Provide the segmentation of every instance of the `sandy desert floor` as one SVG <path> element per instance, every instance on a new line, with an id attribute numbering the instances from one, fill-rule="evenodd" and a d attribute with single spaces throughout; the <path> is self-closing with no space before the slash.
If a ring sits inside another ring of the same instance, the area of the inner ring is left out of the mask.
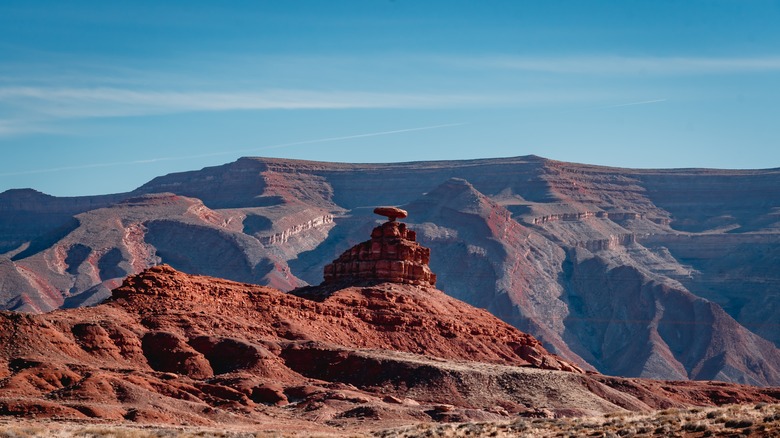
<path id="1" fill-rule="evenodd" d="M 309 436 L 320 437 L 462 437 L 640 437 L 654 436 L 663 437 L 780 437 L 780 404 L 760 404 L 734 405 L 714 408 L 666 409 L 647 414 L 623 413 L 581 418 L 525 418 L 504 422 L 431 424 L 425 423 L 388 429 L 372 430 L 371 424 L 367 423 L 357 429 L 338 432 L 321 432 L 313 430 L 278 430 L 271 424 L 259 427 L 239 426 L 228 428 L 213 428 L 157 425 L 119 424 L 22 420 L 7 417 L 0 419 L 0 437 L 6 438 L 59 437 L 63 438 L 78 437 L 148 438 L 169 437 L 224 437 L 228 438 L 293 437 Z"/>

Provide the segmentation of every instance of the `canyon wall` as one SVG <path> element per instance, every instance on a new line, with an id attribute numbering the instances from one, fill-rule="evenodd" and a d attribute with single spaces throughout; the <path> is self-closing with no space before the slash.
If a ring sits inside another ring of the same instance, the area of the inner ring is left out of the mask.
<path id="1" fill-rule="evenodd" d="M 162 262 L 188 273 L 211 275 L 288 290 L 323 281 L 323 266 L 362 240 L 379 224 L 371 209 L 381 205 L 397 205 L 409 211 L 408 225 L 422 245 L 431 248 L 430 266 L 442 291 L 486 310 L 540 339 L 549 350 L 584 367 L 618 375 L 683 379 L 714 379 L 780 385 L 777 322 L 780 318 L 780 170 L 634 170 L 566 163 L 532 156 L 500 159 L 382 164 L 345 164 L 245 157 L 231 164 L 158 177 L 131 193 L 101 197 L 55 198 L 25 190 L 0 193 L 0 308 L 34 312 L 98 303 L 127 275 Z"/>

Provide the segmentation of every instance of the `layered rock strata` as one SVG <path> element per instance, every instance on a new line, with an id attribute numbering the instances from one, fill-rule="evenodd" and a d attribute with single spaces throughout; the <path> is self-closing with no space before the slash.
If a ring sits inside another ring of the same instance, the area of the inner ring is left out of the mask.
<path id="1" fill-rule="evenodd" d="M 780 390 L 716 382 L 676 382 L 618 378 L 588 373 L 548 352 L 538 341 L 481 310 L 457 300 L 436 289 L 390 283 L 340 288 L 323 295 L 310 288 L 286 293 L 267 287 L 181 273 L 164 264 L 127 278 L 106 303 L 34 316 L 0 310 L 0 425 L 9 417 L 100 423 L 188 424 L 222 429 L 233 426 L 277 435 L 361 436 L 369 429 L 434 422 L 498 421 L 520 416 L 538 416 L 540 410 L 554 416 L 592 416 L 610 412 L 640 412 L 661 408 L 716 405 L 727 403 L 778 403 Z"/>
<path id="2" fill-rule="evenodd" d="M 373 227 L 369 205 L 401 205 L 411 213 L 408 226 L 417 232 L 417 241 L 433 251 L 430 267 L 437 275 L 436 286 L 454 297 L 486 310 L 542 341 L 548 349 L 582 366 L 608 374 L 669 379 L 717 379 L 765 385 L 780 385 L 780 302 L 777 298 L 780 260 L 780 170 L 620 169 L 569 163 L 528 156 L 498 159 L 380 164 L 345 164 L 265 158 L 243 158 L 229 164 L 159 177 L 131 193 L 96 197 L 56 198 L 29 190 L 11 190 L 0 194 L 0 309 L 39 313 L 55 309 L 98 304 L 127 276 L 164 262 L 181 271 L 267 285 L 286 291 L 323 282 L 323 267 L 348 247 L 365 240 Z"/>
<path id="3" fill-rule="evenodd" d="M 406 224 L 396 221 L 396 219 L 406 217 L 406 211 L 390 207 L 380 207 L 375 210 L 376 213 L 388 217 L 388 221 L 373 229 L 370 240 L 361 243 L 349 249 L 324 269 L 324 284 L 351 283 L 373 281 L 400 283 L 434 288 L 437 276 L 429 269 L 430 249 L 416 243 L 416 233 L 406 228 Z"/>

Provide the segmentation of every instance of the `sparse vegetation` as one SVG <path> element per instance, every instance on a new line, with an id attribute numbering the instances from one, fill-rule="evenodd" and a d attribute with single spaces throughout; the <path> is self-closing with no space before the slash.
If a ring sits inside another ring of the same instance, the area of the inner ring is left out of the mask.
<path id="1" fill-rule="evenodd" d="M 373 437 L 377 438 L 406 437 L 605 437 L 735 437 L 742 436 L 752 438 L 780 436 L 780 404 L 733 405 L 717 408 L 669 409 L 642 414 L 626 412 L 607 414 L 603 416 L 580 418 L 575 417 L 542 419 L 538 418 L 518 418 L 512 421 L 471 423 L 425 423 L 395 428 L 372 431 L 370 424 L 365 424 L 366 429 L 338 432 L 331 432 L 307 430 L 270 430 L 273 426 L 268 425 L 254 429 L 250 426 L 203 427 L 126 424 L 89 424 L 70 422 L 24 420 L 0 417 L 0 438 L 164 438 L 175 437 L 198 438 L 249 438 L 313 436 L 320 437 Z"/>
<path id="2" fill-rule="evenodd" d="M 165 426 L 126 424 L 120 425 L 103 424 L 99 425 L 91 424 L 81 424 L 69 422 L 37 422 L 26 420 L 13 420 L 5 421 L 0 417 L 0 438 L 181 438 L 265 438 L 295 436 L 309 436 L 332 437 L 337 434 L 303 432 L 291 433 L 283 431 L 271 431 L 225 430 L 218 427 L 209 428 L 188 426 Z"/>
<path id="3" fill-rule="evenodd" d="M 770 437 L 780 437 L 780 404 L 759 403 L 755 405 L 736 405 L 716 408 L 668 409 L 646 414 L 640 414 L 623 412 L 607 414 L 602 417 L 545 419 L 518 419 L 510 422 L 498 423 L 492 422 L 482 423 L 419 425 L 410 427 L 390 429 L 375 432 L 374 435 L 380 437 L 480 437 L 484 436 L 507 437 L 642 437 L 654 436 L 661 437 L 675 436 L 680 437 L 717 437 L 721 436 Z"/>

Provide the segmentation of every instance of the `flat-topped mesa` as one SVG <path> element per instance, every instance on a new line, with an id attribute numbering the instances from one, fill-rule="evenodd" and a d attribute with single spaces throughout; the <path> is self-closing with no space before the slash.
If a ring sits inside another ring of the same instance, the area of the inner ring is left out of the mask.
<path id="1" fill-rule="evenodd" d="M 406 224 L 395 220 L 407 217 L 406 211 L 393 207 L 380 207 L 373 210 L 377 214 L 388 217 L 388 221 L 377 227 L 371 232 L 371 239 L 352 247 L 324 268 L 324 284 L 348 283 L 359 283 L 369 281 L 401 283 L 434 288 L 436 281 L 436 275 L 432 273 L 428 265 L 430 258 L 430 249 L 422 246 L 416 242 L 416 233 L 406 228 Z"/>

